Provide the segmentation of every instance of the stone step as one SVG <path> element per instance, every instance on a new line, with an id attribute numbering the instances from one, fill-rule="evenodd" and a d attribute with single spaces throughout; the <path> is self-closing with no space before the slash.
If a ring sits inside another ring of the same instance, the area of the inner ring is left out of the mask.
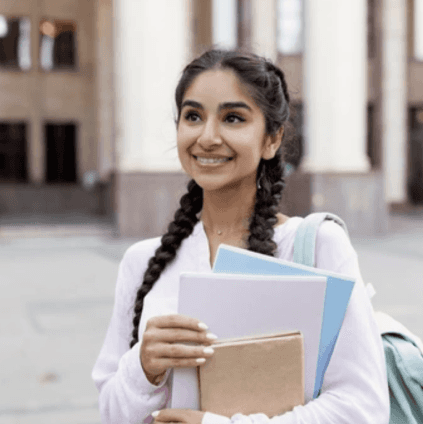
<path id="1" fill-rule="evenodd" d="M 42 186 L 27 184 L 12 184 L 0 183 L 0 215 L 19 214 L 37 213 L 41 214 L 45 213 L 50 214 L 68 212 L 81 213 L 104 214 L 111 212 L 111 185 L 98 185 L 91 190 L 85 190 L 82 186 L 75 184 L 40 185 Z"/>
<path id="2" fill-rule="evenodd" d="M 0 241 L 6 241 L 18 238 L 41 238 L 76 237 L 116 237 L 116 229 L 114 225 L 110 224 L 85 224 L 71 224 L 31 225 L 20 224 L 16 225 L 8 225 L 0 226 Z"/>

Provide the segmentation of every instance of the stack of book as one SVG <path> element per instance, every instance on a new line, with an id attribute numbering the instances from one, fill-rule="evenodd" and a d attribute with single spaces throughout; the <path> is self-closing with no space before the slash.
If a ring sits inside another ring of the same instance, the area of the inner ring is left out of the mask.
<path id="1" fill-rule="evenodd" d="M 215 346 L 215 355 L 199 368 L 180 368 L 173 371 L 171 407 L 204 410 L 230 416 L 237 412 L 245 414 L 262 412 L 269 416 L 279 415 L 318 396 L 345 314 L 355 281 L 349 277 L 305 266 L 230 246 L 220 245 L 211 274 L 181 273 L 178 312 L 198 319 L 207 323 L 211 331 L 219 336 L 219 342 Z M 253 388 L 264 394 L 255 405 L 250 401 Z M 285 394 L 289 387 L 293 397 L 288 399 Z M 224 399 L 229 400 L 230 409 Z M 270 410 L 267 405 L 274 405 Z M 233 361 L 238 356 L 239 361 Z"/>

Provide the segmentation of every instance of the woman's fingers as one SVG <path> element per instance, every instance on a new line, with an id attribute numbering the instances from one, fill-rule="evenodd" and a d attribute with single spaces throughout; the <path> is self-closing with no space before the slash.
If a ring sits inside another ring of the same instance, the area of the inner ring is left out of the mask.
<path id="1" fill-rule="evenodd" d="M 209 346 L 191 346 L 180 344 L 159 344 L 154 347 L 155 353 L 154 357 L 161 358 L 191 358 L 210 357 L 214 352 L 213 348 Z"/>
<path id="2" fill-rule="evenodd" d="M 188 368 L 200 366 L 204 364 L 208 360 L 204 357 L 199 358 L 160 358 L 155 361 L 159 364 L 161 369 L 176 368 Z"/>
<path id="3" fill-rule="evenodd" d="M 149 381 L 154 383 L 156 377 L 162 375 L 168 368 L 183 367 L 194 367 L 205 363 L 206 359 L 213 355 L 213 350 L 210 346 L 217 337 L 211 334 L 206 331 L 207 326 L 196 319 L 183 315 L 176 314 L 170 315 L 154 317 L 148 320 L 141 345 L 140 358 L 142 367 Z"/>
<path id="4" fill-rule="evenodd" d="M 143 366 L 153 374 L 158 374 L 168 368 L 185 367 L 195 367 L 204 364 L 208 358 L 212 356 L 214 352 L 211 347 L 199 346 L 192 346 L 172 344 L 157 344 L 148 348 L 148 349 Z"/>
<path id="5" fill-rule="evenodd" d="M 185 409 L 163 409 L 165 410 L 157 411 L 153 412 L 152 415 L 155 419 L 155 423 L 168 423 L 166 424 L 175 423 L 198 424 L 201 424 L 204 412 Z"/>
<path id="6" fill-rule="evenodd" d="M 171 329 L 165 328 L 167 329 L 158 329 L 157 332 L 156 337 L 160 339 L 161 341 L 171 343 L 191 343 L 204 344 L 209 345 L 218 338 L 214 334 L 203 331 L 200 332 L 187 329 L 178 329 L 180 328 Z"/>
<path id="7" fill-rule="evenodd" d="M 208 326 L 197 319 L 187 316 L 179 314 L 172 314 L 170 315 L 166 315 L 154 317 L 149 320 L 147 324 L 147 329 L 149 325 L 158 327 L 159 328 L 183 328 L 188 329 L 199 332 L 207 330 Z"/>

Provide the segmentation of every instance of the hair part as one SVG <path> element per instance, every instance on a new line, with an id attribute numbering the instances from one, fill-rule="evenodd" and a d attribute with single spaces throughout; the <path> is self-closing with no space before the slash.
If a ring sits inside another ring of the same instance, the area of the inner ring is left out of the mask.
<path id="1" fill-rule="evenodd" d="M 179 123 L 184 95 L 197 77 L 204 72 L 216 69 L 230 70 L 236 74 L 264 115 L 267 135 L 275 135 L 288 122 L 290 97 L 283 72 L 271 62 L 254 54 L 228 50 L 213 49 L 203 54 L 185 67 L 175 92 L 175 98 L 177 109 L 177 123 Z M 150 260 L 143 277 L 143 281 L 137 292 L 134 308 L 132 339 L 130 343 L 130 348 L 138 342 L 138 330 L 144 299 L 169 263 L 173 261 L 183 240 L 189 236 L 198 220 L 197 214 L 202 210 L 203 195 L 202 188 L 192 179 L 188 185 L 188 193 L 181 198 L 180 207 L 175 214 L 174 219 L 169 225 L 167 233 L 162 237 L 160 246 Z M 248 250 L 273 256 L 277 248 L 276 244 L 273 240 L 275 226 L 277 222 L 278 206 L 280 202 L 284 185 L 283 174 L 283 148 L 282 143 L 273 158 L 267 160 L 261 159 L 257 172 L 257 182 L 260 187 L 257 191 L 255 204 L 249 225 Z"/>

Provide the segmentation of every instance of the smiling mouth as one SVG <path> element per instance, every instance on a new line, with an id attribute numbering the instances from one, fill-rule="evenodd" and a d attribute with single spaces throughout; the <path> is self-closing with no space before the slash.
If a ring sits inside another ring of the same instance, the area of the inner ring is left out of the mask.
<path id="1" fill-rule="evenodd" d="M 230 161 L 234 158 L 230 157 L 224 158 L 208 158 L 196 156 L 193 155 L 193 156 L 196 160 L 202 164 L 211 164 L 222 163 Z"/>

